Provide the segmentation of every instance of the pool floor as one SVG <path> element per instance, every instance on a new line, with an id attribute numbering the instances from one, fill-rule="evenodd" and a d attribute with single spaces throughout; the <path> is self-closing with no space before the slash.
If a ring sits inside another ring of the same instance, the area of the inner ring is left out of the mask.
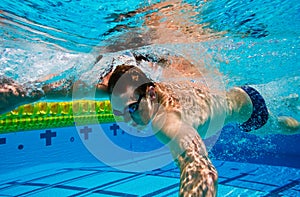
<path id="1" fill-rule="evenodd" d="M 161 197 L 166 196 L 178 196 L 179 178 L 179 170 L 172 164 L 160 169 L 154 171 L 141 173 L 127 172 L 121 171 L 95 163 L 53 163 L 14 171 L 7 174 L 0 174 L 0 196 L 78 196 L 126 196 L 130 197 L 137 196 L 157 196 Z M 274 166 L 222 161 L 213 161 L 219 172 L 219 196 L 300 196 L 300 169 Z"/>

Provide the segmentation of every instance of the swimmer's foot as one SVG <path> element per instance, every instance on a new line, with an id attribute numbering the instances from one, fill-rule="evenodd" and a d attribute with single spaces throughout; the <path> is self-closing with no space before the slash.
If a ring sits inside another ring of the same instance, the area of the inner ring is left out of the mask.
<path id="1" fill-rule="evenodd" d="M 291 117 L 285 116 L 281 116 L 276 119 L 278 119 L 278 123 L 281 128 L 283 133 L 281 133 L 287 135 L 300 134 L 300 123 L 295 119 Z"/>
<path id="2" fill-rule="evenodd" d="M 17 83 L 13 80 L 4 76 L 0 76 L 0 114 L 2 114 L 6 112 L 8 112 L 23 104 L 25 104 L 33 102 L 38 100 L 43 96 L 43 92 L 39 90 L 37 90 L 33 88 L 28 87 L 24 87 Z"/>

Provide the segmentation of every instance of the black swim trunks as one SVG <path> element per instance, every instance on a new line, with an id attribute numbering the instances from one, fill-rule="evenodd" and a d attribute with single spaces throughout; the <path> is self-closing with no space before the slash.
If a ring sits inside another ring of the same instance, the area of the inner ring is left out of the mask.
<path id="1" fill-rule="evenodd" d="M 253 111 L 250 118 L 245 122 L 239 125 L 239 128 L 243 131 L 247 132 L 261 128 L 262 126 L 266 124 L 269 115 L 267 107 L 264 99 L 257 90 L 249 86 L 242 86 L 241 88 L 248 94 L 252 102 L 253 106 Z"/>

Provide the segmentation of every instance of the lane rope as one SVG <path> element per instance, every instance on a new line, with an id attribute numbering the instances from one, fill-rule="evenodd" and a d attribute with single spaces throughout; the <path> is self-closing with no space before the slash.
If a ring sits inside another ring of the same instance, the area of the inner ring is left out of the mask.
<path id="1" fill-rule="evenodd" d="M 82 125 L 95 124 L 110 123 L 115 122 L 120 120 L 112 114 L 112 110 L 110 102 L 107 100 L 102 101 L 86 100 L 74 100 L 76 101 L 58 102 L 39 102 L 25 105 L 21 106 L 10 112 L 0 115 L 0 134 L 5 133 L 21 131 L 36 130 L 50 128 L 71 127 L 69 126 Z"/>

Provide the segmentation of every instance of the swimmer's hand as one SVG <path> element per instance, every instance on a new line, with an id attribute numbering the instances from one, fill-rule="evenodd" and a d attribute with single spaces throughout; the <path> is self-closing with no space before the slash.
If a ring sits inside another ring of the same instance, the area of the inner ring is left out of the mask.
<path id="1" fill-rule="evenodd" d="M 33 89 L 32 88 L 24 87 L 19 84 L 11 79 L 4 76 L 0 76 L 0 114 L 2 114 L 10 111 L 21 105 L 30 103 L 36 101 L 42 97 L 43 95 L 42 91 Z"/>

